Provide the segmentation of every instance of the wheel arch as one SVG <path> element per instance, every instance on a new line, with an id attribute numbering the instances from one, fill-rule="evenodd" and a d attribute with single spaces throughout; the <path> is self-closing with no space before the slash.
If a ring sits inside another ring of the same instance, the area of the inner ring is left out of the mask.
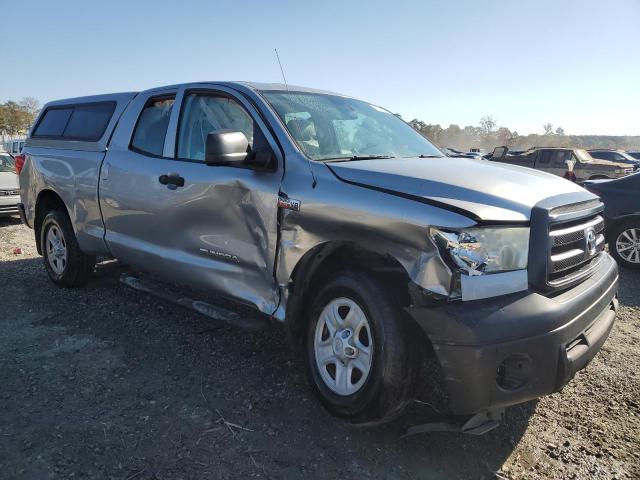
<path id="1" fill-rule="evenodd" d="M 37 251 L 42 256 L 42 246 L 40 240 L 40 232 L 44 218 L 49 211 L 54 210 L 60 210 L 70 217 L 68 208 L 62 199 L 60 195 L 53 190 L 49 189 L 44 189 L 38 193 L 35 205 L 34 233 Z"/>
<path id="2" fill-rule="evenodd" d="M 317 286 L 332 275 L 340 271 L 351 270 L 363 271 L 376 277 L 390 287 L 402 307 L 410 304 L 410 292 L 409 287 L 411 280 L 408 273 L 398 260 L 389 254 L 366 248 L 353 241 L 329 241 L 316 246 L 307 252 L 297 263 L 294 268 L 289 281 L 286 315 L 286 325 L 291 341 L 296 343 L 301 339 L 305 324 L 303 317 L 305 309 L 311 301 L 313 292 L 317 290 Z"/>
<path id="3" fill-rule="evenodd" d="M 629 213 L 627 214 L 623 214 L 609 220 L 606 226 L 606 234 L 608 238 L 614 230 L 620 225 L 630 220 L 636 220 L 640 226 L 640 213 Z"/>

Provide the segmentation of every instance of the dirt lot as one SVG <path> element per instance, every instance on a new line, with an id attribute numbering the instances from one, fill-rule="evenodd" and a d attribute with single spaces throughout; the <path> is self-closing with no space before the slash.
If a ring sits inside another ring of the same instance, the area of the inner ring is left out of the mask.
<path id="1" fill-rule="evenodd" d="M 80 478 L 149 479 L 210 478 L 379 478 L 383 479 L 528 478 L 640 478 L 640 272 L 621 273 L 621 313 L 610 338 L 601 353 L 564 391 L 508 411 L 505 424 L 482 437 L 440 433 L 401 438 L 407 426 L 433 415 L 428 406 L 417 404 L 401 421 L 383 427 L 354 428 L 330 416 L 317 404 L 305 379 L 300 361 L 292 355 L 278 329 L 254 334 L 226 326 L 124 287 L 104 268 L 88 286 L 79 290 L 59 290 L 48 280 L 34 246 L 32 231 L 13 220 L 0 220 L 0 477 L 9 479 Z M 19 256 L 13 253 L 15 246 L 24 250 Z"/>

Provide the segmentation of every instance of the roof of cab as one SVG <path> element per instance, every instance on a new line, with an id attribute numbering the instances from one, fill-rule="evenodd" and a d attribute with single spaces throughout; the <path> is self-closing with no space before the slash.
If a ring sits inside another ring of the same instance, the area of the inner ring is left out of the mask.
<path id="1" fill-rule="evenodd" d="M 268 83 L 241 81 L 202 81 L 200 82 L 193 82 L 155 87 L 151 89 L 144 90 L 144 93 L 147 93 L 159 90 L 210 84 L 211 85 L 220 85 L 236 89 L 244 87 L 258 92 L 271 91 L 279 91 L 305 93 L 327 94 L 346 97 L 346 95 L 334 92 L 293 85 L 287 85 L 280 83 Z"/>
<path id="2" fill-rule="evenodd" d="M 267 83 L 240 81 L 205 81 L 203 82 L 192 82 L 156 87 L 138 92 L 133 91 L 129 92 L 121 92 L 61 99 L 49 102 L 44 106 L 59 106 L 78 103 L 90 103 L 108 101 L 123 101 L 127 102 L 139 93 L 148 93 L 175 88 L 186 87 L 205 84 L 226 86 L 232 88 L 244 87 L 258 92 L 273 91 L 324 94 L 347 97 L 346 95 L 334 92 L 293 85 L 287 85 L 280 83 Z"/>
<path id="3" fill-rule="evenodd" d="M 82 103 L 92 103 L 108 101 L 128 101 L 138 93 L 136 92 L 120 92 L 118 93 L 113 93 L 78 97 L 62 99 L 49 102 L 44 106 L 48 107 Z"/>

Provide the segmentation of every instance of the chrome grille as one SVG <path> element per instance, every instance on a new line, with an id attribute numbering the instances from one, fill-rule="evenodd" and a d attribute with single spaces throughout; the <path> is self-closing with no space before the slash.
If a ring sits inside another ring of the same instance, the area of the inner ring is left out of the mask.
<path id="1" fill-rule="evenodd" d="M 604 250 L 605 242 L 604 233 L 604 218 L 599 214 L 592 214 L 588 216 L 563 222 L 552 223 L 549 230 L 550 246 L 548 277 L 548 283 L 552 286 L 559 286 L 570 280 L 575 280 L 577 276 L 587 275 L 589 270 L 593 267 L 600 252 Z"/>

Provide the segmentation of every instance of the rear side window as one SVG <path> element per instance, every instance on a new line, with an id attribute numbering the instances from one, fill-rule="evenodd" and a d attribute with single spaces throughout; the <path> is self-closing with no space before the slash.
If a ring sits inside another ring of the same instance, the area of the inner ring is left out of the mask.
<path id="1" fill-rule="evenodd" d="M 50 108 L 45 112 L 34 133 L 33 137 L 61 137 L 72 113 L 73 108 Z"/>
<path id="2" fill-rule="evenodd" d="M 39 137 L 68 140 L 97 141 L 102 137 L 112 116 L 116 106 L 116 102 L 99 102 L 101 103 L 81 104 L 62 107 L 55 107 L 47 109 L 35 130 L 33 137 Z"/>
<path id="3" fill-rule="evenodd" d="M 63 137 L 69 139 L 80 139 L 90 141 L 96 141 L 100 139 L 104 133 L 115 108 L 115 103 L 112 102 L 108 103 L 103 103 L 87 105 L 80 105 L 75 108 L 71 116 L 64 132 Z"/>
<path id="4" fill-rule="evenodd" d="M 549 164 L 551 157 L 552 152 L 547 150 L 541 152 L 538 161 L 539 164 L 543 164 L 545 165 Z"/>
<path id="5" fill-rule="evenodd" d="M 173 105 L 175 100 L 175 96 L 164 96 L 149 99 L 146 104 L 141 113 L 136 126 L 131 143 L 131 148 L 134 150 L 158 156 L 162 156 L 166 134 Z"/>
<path id="6" fill-rule="evenodd" d="M 571 151 L 554 151 L 551 158 L 551 166 L 558 168 L 567 168 L 567 162 L 571 157 Z"/>

